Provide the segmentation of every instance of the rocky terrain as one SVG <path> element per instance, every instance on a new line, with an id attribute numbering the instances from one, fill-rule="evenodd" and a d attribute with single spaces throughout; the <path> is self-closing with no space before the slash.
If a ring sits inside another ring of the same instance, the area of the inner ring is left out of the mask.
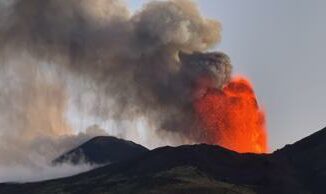
<path id="1" fill-rule="evenodd" d="M 124 140 L 109 136 L 100 136 L 92 139 L 74 149 L 67 152 L 52 161 L 53 165 L 59 165 L 63 163 L 80 164 L 85 163 L 102 165 L 103 164 L 113 163 L 121 161 L 130 159 L 137 156 L 149 151 L 148 149 L 140 145 L 133 142 Z"/>
<path id="2" fill-rule="evenodd" d="M 129 193 L 142 194 L 146 193 L 157 194 L 178 194 L 199 193 L 208 194 L 212 193 L 245 194 L 253 193 L 272 194 L 278 193 L 291 194 L 322 194 L 326 191 L 323 185 L 326 181 L 326 132 L 326 128 L 304 139 L 277 151 L 271 154 L 240 154 L 218 146 L 201 144 L 197 145 L 187 145 L 176 147 L 163 147 L 149 151 L 137 146 L 141 151 L 132 157 L 115 162 L 88 172 L 74 176 L 50 181 L 22 184 L 0 184 L 0 194 L 14 194 L 18 193 L 35 194 L 50 194 L 54 193 L 75 194 L 122 194 Z M 93 162 L 102 161 L 92 158 Z M 101 148 L 96 148 L 97 151 L 101 152 Z M 80 147 L 85 147 L 89 142 Z"/>

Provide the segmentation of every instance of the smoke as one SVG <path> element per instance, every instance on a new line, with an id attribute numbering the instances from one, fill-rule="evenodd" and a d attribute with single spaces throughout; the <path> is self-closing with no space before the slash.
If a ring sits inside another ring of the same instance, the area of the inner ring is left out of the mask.
<path id="1" fill-rule="evenodd" d="M 219 43 L 221 27 L 218 22 L 201 16 L 197 7 L 191 0 L 151 1 L 135 14 L 130 13 L 122 1 L 114 0 L 15 0 L 9 1 L 1 0 L 0 5 L 0 109 L 1 113 L 0 120 L 0 145 L 5 151 L 0 150 L 0 163 L 6 163 L 6 158 L 11 161 L 24 161 L 15 157 L 34 159 L 25 156 L 35 148 L 35 142 L 45 137 L 50 141 L 38 145 L 38 149 L 49 149 L 56 153 L 76 143 L 70 139 L 67 144 L 57 143 L 43 147 L 51 142 L 62 142 L 65 136 L 74 136 L 76 129 L 66 117 L 80 118 L 80 120 L 93 120 L 97 122 L 112 122 L 117 126 L 115 130 L 107 129 L 110 134 L 137 141 L 145 145 L 154 146 L 167 143 L 176 144 L 205 141 L 205 137 L 197 128 L 192 102 L 206 93 L 205 88 L 213 87 L 219 89 L 229 81 L 232 68 L 228 57 L 222 53 L 203 53 Z M 130 125 L 139 122 L 141 130 L 134 130 Z M 194 89 L 199 85 L 203 88 L 200 90 Z"/>
<path id="2" fill-rule="evenodd" d="M 27 169 L 25 165 L 19 166 L 21 165 L 17 165 L 13 167 L 4 166 L 0 166 L 0 181 L 3 182 L 12 182 L 14 181 L 23 183 L 27 181 L 27 182 L 31 182 L 47 180 L 65 177 L 73 175 L 93 169 L 95 167 L 88 164 L 83 164 L 76 166 L 68 164 L 64 164 L 59 166 L 50 166 L 45 163 L 37 163 L 37 167 L 33 168 L 28 167 Z"/>
<path id="3" fill-rule="evenodd" d="M 73 148 L 95 136 L 106 134 L 105 132 L 97 127 L 92 127 L 83 132 L 77 134 L 71 127 L 66 117 L 65 113 L 68 102 L 66 83 L 62 76 L 62 72 L 57 69 L 50 68 L 48 64 L 38 61 L 33 58 L 26 52 L 18 53 L 12 58 L 6 59 L 2 58 L 0 72 L 0 109 L 1 113 L 0 120 L 0 182 L 9 181 L 33 181 L 71 175 L 95 167 L 90 165 L 74 166 L 65 165 L 60 168 L 51 166 L 51 161 L 63 153 Z"/>

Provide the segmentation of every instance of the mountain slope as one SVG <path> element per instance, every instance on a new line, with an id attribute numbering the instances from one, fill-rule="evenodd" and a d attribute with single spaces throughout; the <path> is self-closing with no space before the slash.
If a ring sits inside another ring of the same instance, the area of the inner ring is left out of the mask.
<path id="1" fill-rule="evenodd" d="M 25 184 L 0 184 L 0 194 L 7 194 L 25 193 L 30 194 L 50 194 L 54 193 L 77 194 L 111 194 L 134 193 L 138 194 L 149 193 L 154 194 L 217 193 L 248 194 L 252 193 L 271 194 L 321 194 L 326 193 L 322 183 L 326 183 L 325 174 L 326 161 L 324 156 L 326 145 L 326 129 L 325 129 L 284 148 L 272 154 L 240 154 L 218 146 L 206 145 L 186 145 L 178 147 L 164 147 L 153 150 L 131 159 L 111 164 L 76 176 L 44 182 Z"/>
<path id="2" fill-rule="evenodd" d="M 105 136 L 100 136 L 92 139 L 72 150 L 62 155 L 53 161 L 52 163 L 58 165 L 56 164 L 66 163 L 79 164 L 83 163 L 100 164 L 112 163 L 130 159 L 134 157 L 138 156 L 150 150 L 138 144 L 133 143 L 133 142 L 120 139 L 115 137 Z"/>
<path id="3" fill-rule="evenodd" d="M 302 180 L 307 188 L 311 190 L 315 193 L 325 193 L 326 191 L 325 185 L 326 183 L 326 128 L 321 130 L 293 144 L 285 146 L 284 148 L 275 152 L 274 155 L 276 157 L 285 159 L 301 174 Z"/>
<path id="4" fill-rule="evenodd" d="M 133 177 L 120 176 L 118 175 L 107 177 L 95 178 L 95 180 L 89 179 L 85 182 L 81 179 L 66 182 L 58 181 L 49 182 L 37 184 L 30 184 L 22 186 L 14 185 L 0 186 L 0 192 L 4 194 L 14 194 L 18 193 L 35 194 L 73 193 L 84 194 L 127 194 L 131 193 L 136 194 L 145 194 L 149 193 L 154 194 L 180 194 L 197 193 L 214 194 L 218 193 L 241 194 L 253 194 L 257 193 L 250 187 L 237 185 L 215 180 L 196 169 L 191 167 L 182 167 L 176 168 L 151 176 Z"/>
<path id="5" fill-rule="evenodd" d="M 253 193 L 270 191 L 270 193 L 298 193 L 297 190 L 301 189 L 296 177 L 290 169 L 268 155 L 240 154 L 222 148 L 217 146 L 205 145 L 191 145 L 193 146 L 167 147 L 159 148 L 131 160 L 113 164 L 82 174 L 68 178 L 38 183 L 18 185 L 0 185 L 0 193 L 19 193 L 23 192 L 28 194 L 55 193 L 95 193 L 129 193 L 125 189 L 134 193 L 144 193 L 145 190 L 149 193 L 186 193 L 198 191 L 198 193 L 217 193 L 223 191 L 231 193 Z"/>

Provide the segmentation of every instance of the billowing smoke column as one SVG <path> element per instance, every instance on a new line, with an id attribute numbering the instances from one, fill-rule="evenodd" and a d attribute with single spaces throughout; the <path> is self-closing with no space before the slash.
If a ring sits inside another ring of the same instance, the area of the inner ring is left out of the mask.
<path id="1" fill-rule="evenodd" d="M 1 10 L 2 18 L 0 33 L 2 59 L 6 61 L 16 57 L 18 53 L 25 52 L 34 60 L 64 69 L 76 79 L 86 80 L 93 83 L 90 89 L 100 91 L 99 96 L 105 96 L 107 102 L 101 100 L 93 99 L 93 107 L 88 107 L 89 115 L 97 114 L 104 118 L 114 118 L 118 120 L 126 120 L 142 116 L 154 123 L 153 128 L 176 132 L 197 139 L 197 134 L 185 132 L 192 125 L 190 117 L 194 116 L 192 108 L 193 88 L 198 78 L 205 74 L 212 78 L 211 85 L 220 89 L 229 79 L 231 71 L 231 66 L 226 55 L 219 53 L 188 55 L 184 53 L 202 52 L 214 46 L 220 39 L 220 26 L 217 22 L 201 17 L 196 6 L 190 1 L 185 0 L 171 1 L 156 1 L 148 3 L 141 11 L 131 15 L 123 4 L 116 0 L 98 0 L 94 1 L 82 0 L 50 0 L 46 1 L 38 0 L 18 1 Z M 76 100 L 77 104 L 82 101 Z"/>
<path id="2" fill-rule="evenodd" d="M 230 81 L 232 68 L 228 56 L 222 53 L 203 53 L 220 41 L 220 23 L 202 17 L 194 3 L 187 0 L 151 1 L 135 14 L 131 14 L 123 3 L 117 0 L 15 0 L 11 1 L 0 1 L 0 71 L 5 75 L 13 75 L 8 78 L 0 78 L 5 84 L 1 86 L 0 105 L 2 111 L 9 115 L 1 118 L 1 122 L 7 125 L 0 132 L 1 141 L 9 136 L 24 141 L 27 137 L 32 139 L 41 135 L 54 136 L 71 134 L 73 130 L 66 119 L 67 102 L 88 117 L 95 117 L 104 120 L 124 121 L 145 118 L 153 132 L 145 132 L 149 134 L 154 134 L 163 139 L 172 137 L 174 143 L 197 142 L 219 143 L 220 137 L 213 141 L 208 138 L 210 129 L 205 131 L 201 113 L 195 102 L 203 98 L 212 90 L 221 91 Z M 130 137 L 132 129 L 122 130 L 121 137 Z M 214 130 L 226 130 L 217 126 Z"/>

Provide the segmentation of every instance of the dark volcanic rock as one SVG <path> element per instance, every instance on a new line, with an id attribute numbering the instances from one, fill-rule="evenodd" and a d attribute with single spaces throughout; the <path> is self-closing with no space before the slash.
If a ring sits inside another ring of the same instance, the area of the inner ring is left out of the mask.
<path id="1" fill-rule="evenodd" d="M 216 193 L 249 194 L 253 193 L 270 194 L 325 194 L 323 184 L 326 183 L 325 174 L 326 159 L 324 154 L 326 146 L 326 128 L 292 145 L 286 147 L 272 154 L 240 154 L 217 146 L 207 145 L 186 145 L 178 147 L 163 147 L 145 153 L 137 157 L 108 165 L 76 176 L 44 182 L 24 184 L 0 184 L 0 194 L 11 194 L 22 193 L 29 194 L 53 194 L 57 193 L 76 194 L 114 194 L 133 193 L 138 194 L 149 193 L 153 194 Z"/>
<path id="2" fill-rule="evenodd" d="M 134 159 L 105 166 L 73 177 L 44 182 L 19 185 L 0 185 L 0 193 L 11 194 L 23 192 L 27 194 L 43 194 L 66 193 L 73 194 L 88 193 L 92 194 L 101 193 L 188 193 L 196 192 L 201 193 L 233 193 L 237 194 L 248 193 L 284 193 L 288 194 L 295 193 L 300 193 L 301 188 L 292 169 L 276 160 L 269 155 L 241 154 L 216 146 L 206 145 L 202 144 L 176 147 L 165 147 L 156 149 Z"/>
<path id="3" fill-rule="evenodd" d="M 98 164 L 102 164 L 118 162 L 136 157 L 150 150 L 142 146 L 129 141 L 124 140 L 109 136 L 99 136 L 101 137 L 96 137 L 92 139 L 78 147 L 64 154 L 53 161 L 53 164 L 69 163 L 76 164 L 85 163 Z"/>
<path id="4" fill-rule="evenodd" d="M 315 193 L 326 193 L 326 187 L 325 189 L 326 179 L 326 128 L 323 129 L 291 145 L 286 145 L 283 149 L 279 150 L 274 153 L 274 157 L 282 158 L 288 161 L 290 165 L 294 167 L 296 171 L 300 173 L 301 181 L 307 188 Z"/>

